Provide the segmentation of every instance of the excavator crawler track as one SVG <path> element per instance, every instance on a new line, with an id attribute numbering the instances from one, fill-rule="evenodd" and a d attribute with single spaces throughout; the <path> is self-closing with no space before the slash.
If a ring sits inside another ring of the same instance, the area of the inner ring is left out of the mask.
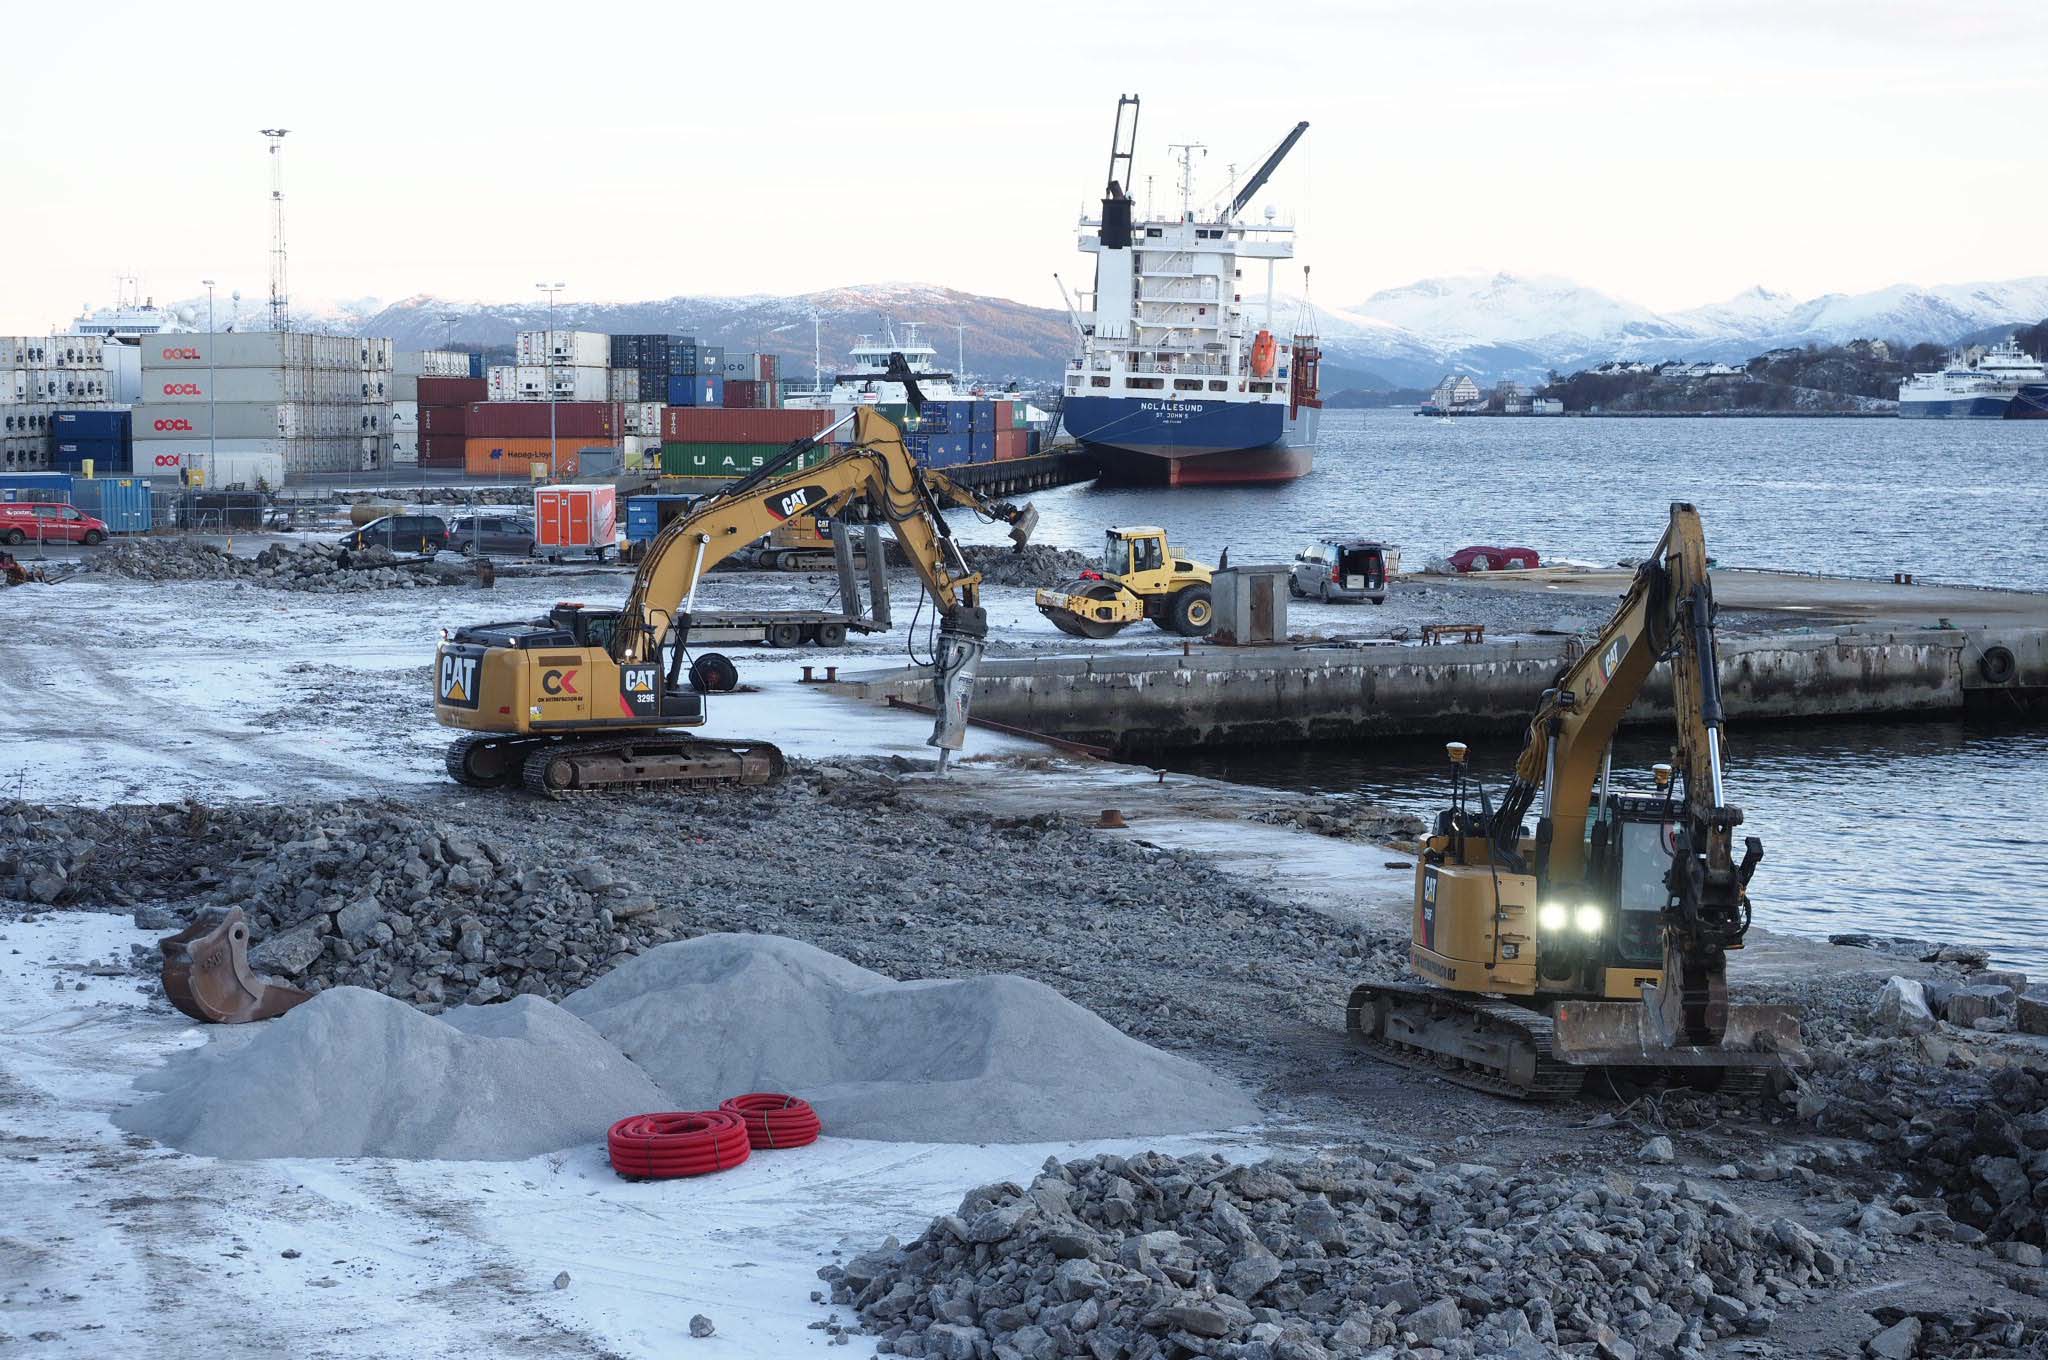
<path id="1" fill-rule="evenodd" d="M 1559 1061 L 1551 1051 L 1551 1020 L 1543 1013 L 1494 998 L 1461 994 L 1418 984 L 1372 983 L 1354 987 L 1346 1007 L 1346 1026 L 1353 1045 L 1387 1061 L 1436 1075 L 1450 1082 L 1492 1094 L 1534 1101 L 1565 1099 L 1579 1093 L 1587 1070 Z M 1426 1032 L 1438 1042 L 1427 1046 L 1408 1037 Z M 1407 1023 L 1388 1024 L 1397 1017 Z"/>
<path id="2" fill-rule="evenodd" d="M 674 733 L 655 733 L 630 738 L 545 740 L 525 755 L 520 776 L 527 791 L 553 800 L 632 788 L 656 788 L 720 781 L 760 786 L 781 778 L 786 768 L 782 751 L 766 742 L 708 740 Z"/>
<path id="3" fill-rule="evenodd" d="M 445 769 L 451 778 L 467 787 L 480 788 L 506 787 L 520 782 L 525 757 L 533 748 L 546 742 L 547 738 L 494 736 L 473 733 L 459 738 L 448 747 L 444 757 Z"/>

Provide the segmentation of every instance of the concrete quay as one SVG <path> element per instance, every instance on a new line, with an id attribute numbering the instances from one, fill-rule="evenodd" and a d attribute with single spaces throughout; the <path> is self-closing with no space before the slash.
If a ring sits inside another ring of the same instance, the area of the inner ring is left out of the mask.
<path id="1" fill-rule="evenodd" d="M 1539 636 L 1500 641 L 1423 647 L 1390 640 L 1327 640 L 1235 648 L 1199 643 L 1168 650 L 984 659 L 977 677 L 973 711 L 978 718 L 1131 754 L 1204 745 L 1284 744 L 1517 732 L 1544 691 L 1587 643 L 1583 637 Z M 1740 722 L 2039 712 L 2048 696 L 2048 595 L 1724 571 L 1715 577 L 1723 606 L 1786 616 L 1793 626 L 1719 637 L 1720 667 L 1727 715 Z M 872 700 L 925 698 L 928 680 L 921 669 L 849 676 L 841 692 Z M 1618 595 L 1627 573 L 1494 573 L 1484 583 L 1499 587 L 1502 576 L 1528 577 L 1527 588 Z M 1635 724 L 1668 721 L 1671 709 L 1668 669 L 1660 667 L 1630 718 Z"/>

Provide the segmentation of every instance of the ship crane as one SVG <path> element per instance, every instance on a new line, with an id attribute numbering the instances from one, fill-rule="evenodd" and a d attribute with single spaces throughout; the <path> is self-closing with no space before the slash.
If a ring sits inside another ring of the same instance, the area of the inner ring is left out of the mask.
<path id="1" fill-rule="evenodd" d="M 1224 215 L 1226 219 L 1234 219 L 1268 181 L 1308 129 L 1310 124 L 1305 120 L 1297 123 L 1233 199 L 1228 210 Z"/>

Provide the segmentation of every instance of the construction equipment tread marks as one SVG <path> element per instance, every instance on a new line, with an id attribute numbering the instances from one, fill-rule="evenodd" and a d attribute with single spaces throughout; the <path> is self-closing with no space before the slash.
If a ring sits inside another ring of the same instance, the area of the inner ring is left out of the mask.
<path id="1" fill-rule="evenodd" d="M 634 737 L 602 740 L 576 739 L 549 740 L 527 754 L 520 775 L 526 789 L 537 796 L 558 799 L 633 787 L 646 788 L 707 781 L 760 785 L 780 780 L 787 767 L 781 750 L 767 742 L 708 740 L 670 731 Z"/>
<path id="2" fill-rule="evenodd" d="M 1388 982 L 1357 985 L 1346 1006 L 1346 1028 L 1355 1046 L 1396 1064 L 1431 1073 L 1454 1083 L 1492 1094 L 1534 1101 L 1559 1100 L 1579 1094 L 1587 1070 L 1558 1060 L 1552 1053 L 1550 1017 L 1540 1012 L 1487 996 L 1461 994 L 1421 985 Z M 1507 1041 L 1529 1075 L 1522 1079 L 1505 1066 L 1480 1062 L 1469 1053 L 1454 1055 L 1400 1040 L 1382 1033 L 1373 1002 L 1383 1000 L 1430 1007 L 1462 1016 L 1469 1033 Z"/>

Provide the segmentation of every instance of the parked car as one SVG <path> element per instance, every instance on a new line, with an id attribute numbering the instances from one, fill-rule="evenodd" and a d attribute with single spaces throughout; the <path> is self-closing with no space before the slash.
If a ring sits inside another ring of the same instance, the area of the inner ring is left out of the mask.
<path id="1" fill-rule="evenodd" d="M 448 547 L 462 553 L 479 553 L 492 556 L 530 556 L 536 544 L 532 519 L 510 514 L 479 514 L 455 517 L 448 524 Z"/>
<path id="2" fill-rule="evenodd" d="M 1508 570 L 1534 569 L 1541 565 L 1539 556 L 1535 550 L 1523 547 L 1471 546 L 1452 554 L 1448 560 L 1455 571 L 1462 573 Z"/>
<path id="3" fill-rule="evenodd" d="M 1377 541 L 1323 539 L 1297 554 L 1291 573 L 1289 590 L 1297 598 L 1314 598 L 1326 603 L 1370 601 L 1376 605 L 1384 603 L 1387 591 L 1387 553 L 1384 545 Z"/>
<path id="4" fill-rule="evenodd" d="M 86 514 L 67 504 L 39 502 L 11 502 L 0 505 L 0 543 L 13 545 L 29 541 L 96 545 L 106 540 L 109 530 L 104 521 Z"/>
<path id="5" fill-rule="evenodd" d="M 345 548 L 358 549 L 377 546 L 402 554 L 437 552 L 448 546 L 448 526 L 440 517 L 431 515 L 401 515 L 384 516 L 343 535 L 339 542 Z"/>

